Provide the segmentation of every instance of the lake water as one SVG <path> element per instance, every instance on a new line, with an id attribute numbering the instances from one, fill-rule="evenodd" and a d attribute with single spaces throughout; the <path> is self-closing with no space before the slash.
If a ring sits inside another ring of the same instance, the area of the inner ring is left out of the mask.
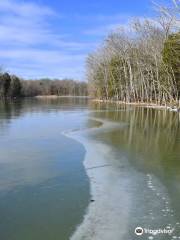
<path id="1" fill-rule="evenodd" d="M 121 216 L 121 209 L 117 209 L 120 213 L 118 217 L 126 227 L 122 240 L 140 239 L 133 233 L 136 226 L 152 229 L 165 228 L 174 228 L 173 235 L 141 236 L 142 239 L 177 239 L 180 235 L 180 126 L 180 117 L 177 113 L 159 110 L 109 104 L 92 103 L 86 99 L 70 98 L 61 98 L 57 99 L 29 99 L 13 102 L 0 103 L 0 240 L 66 240 L 70 238 L 78 226 L 82 223 L 91 199 L 90 181 L 83 162 L 87 153 L 88 142 L 95 149 L 98 145 L 110 150 L 106 155 L 107 167 L 112 167 L 110 183 L 114 186 L 118 181 L 118 174 L 122 173 L 120 184 L 116 189 L 122 197 L 128 195 L 129 205 L 125 202 L 120 203 L 122 207 L 126 205 L 129 214 Z M 71 132 L 77 133 L 89 141 L 85 144 L 67 135 Z M 100 130 L 103 122 L 121 124 L 116 127 L 108 127 Z M 83 233 L 79 239 L 101 239 L 91 237 Z M 95 151 L 93 159 L 103 157 Z M 111 188 L 104 195 L 108 195 L 111 202 Z M 104 226 L 107 230 L 109 226 Z M 120 236 L 117 240 L 121 240 Z"/>

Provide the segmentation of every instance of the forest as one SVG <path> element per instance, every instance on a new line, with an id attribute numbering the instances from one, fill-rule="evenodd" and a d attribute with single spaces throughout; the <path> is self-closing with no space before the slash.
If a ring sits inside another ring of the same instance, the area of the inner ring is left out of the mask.
<path id="1" fill-rule="evenodd" d="M 86 66 L 87 64 L 87 77 L 89 85 L 89 91 L 91 96 L 98 99 L 125 102 L 153 103 L 160 105 L 179 105 L 180 95 L 180 20 L 179 16 L 180 12 L 179 2 L 174 0 L 171 7 L 155 5 L 157 11 L 157 15 L 156 19 L 135 19 L 125 28 L 120 28 L 110 33 L 99 48 L 88 56 Z"/>
<path id="2" fill-rule="evenodd" d="M 137 103 L 151 103 L 159 105 L 180 105 L 180 17 L 179 19 L 180 9 L 179 0 L 173 0 L 171 7 L 160 6 L 155 4 L 157 14 L 157 18 L 147 18 L 135 19 L 125 27 L 120 27 L 109 34 L 98 49 L 88 55 L 86 63 L 86 76 L 87 82 L 81 82 L 70 79 L 56 80 L 47 79 L 33 80 L 23 80 L 16 76 L 5 73 L 0 73 L 0 98 L 31 97 L 40 95 L 75 96 L 85 96 L 89 95 L 100 100 L 117 101 L 128 103 L 132 102 Z"/>
<path id="3" fill-rule="evenodd" d="M 44 96 L 47 95 L 68 96 L 87 96 L 88 92 L 87 91 L 87 83 L 73 80 L 72 79 L 54 80 L 49 79 L 31 80 L 24 80 L 19 78 L 19 77 L 5 73 L 1 73 L 0 76 L 0 98 L 3 99 L 11 98 L 26 97 L 32 97 L 40 95 Z"/>

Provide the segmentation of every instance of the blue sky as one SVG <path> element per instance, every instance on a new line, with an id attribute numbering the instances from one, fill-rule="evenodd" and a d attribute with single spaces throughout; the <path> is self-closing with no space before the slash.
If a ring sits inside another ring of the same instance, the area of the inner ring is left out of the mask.
<path id="1" fill-rule="evenodd" d="M 119 26 L 125 26 L 135 17 L 153 17 L 154 13 L 152 4 L 150 0 L 75 0 L 0 0 L 0 65 L 2 69 L 18 75 L 25 78 L 40 78 L 44 77 L 57 78 L 62 78 L 69 77 L 84 80 L 85 72 L 85 61 L 87 54 L 97 48 L 103 40 L 105 36 Z M 165 0 L 158 1 L 158 3 L 169 2 Z"/>

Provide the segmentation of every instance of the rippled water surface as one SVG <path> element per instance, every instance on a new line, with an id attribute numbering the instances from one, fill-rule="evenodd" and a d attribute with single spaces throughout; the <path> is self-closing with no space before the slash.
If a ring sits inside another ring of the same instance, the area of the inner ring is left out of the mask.
<path id="1" fill-rule="evenodd" d="M 86 137 L 104 145 L 111 149 L 108 163 L 118 171 L 124 172 L 124 178 L 130 180 L 127 189 L 131 194 L 131 204 L 128 209 L 129 213 L 127 219 L 121 219 L 127 222 L 126 235 L 122 240 L 131 240 L 137 239 L 133 232 L 136 226 L 154 229 L 167 227 L 175 229 L 172 236 L 156 236 L 146 235 L 140 239 L 177 239 L 180 235 L 180 130 L 179 126 L 180 118 L 177 113 L 162 110 L 148 109 L 140 107 L 118 106 L 111 104 L 96 104 L 84 99 L 58 98 L 60 99 L 30 99 L 21 101 L 0 103 L 0 236 L 1 240 L 66 240 L 72 235 L 76 228 L 82 221 L 90 200 L 90 184 L 83 163 L 86 152 L 84 145 L 68 137 L 65 133 L 75 131 L 101 127 L 101 121 L 120 123 L 121 127 L 107 129 L 91 134 L 91 129 Z M 112 185 L 116 184 L 111 178 Z"/>

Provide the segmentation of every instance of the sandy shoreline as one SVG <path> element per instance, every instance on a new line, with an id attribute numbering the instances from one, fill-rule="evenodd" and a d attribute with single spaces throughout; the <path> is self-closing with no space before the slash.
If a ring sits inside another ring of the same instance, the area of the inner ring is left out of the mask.
<path id="1" fill-rule="evenodd" d="M 108 100 L 94 99 L 92 100 L 93 102 L 106 103 L 123 104 L 124 105 L 139 106 L 147 108 L 159 109 L 172 111 L 176 112 L 180 112 L 180 106 L 178 107 L 177 108 L 178 102 L 174 107 L 166 105 L 159 105 L 154 103 L 150 103 L 134 102 L 124 102 L 122 101 Z"/>

